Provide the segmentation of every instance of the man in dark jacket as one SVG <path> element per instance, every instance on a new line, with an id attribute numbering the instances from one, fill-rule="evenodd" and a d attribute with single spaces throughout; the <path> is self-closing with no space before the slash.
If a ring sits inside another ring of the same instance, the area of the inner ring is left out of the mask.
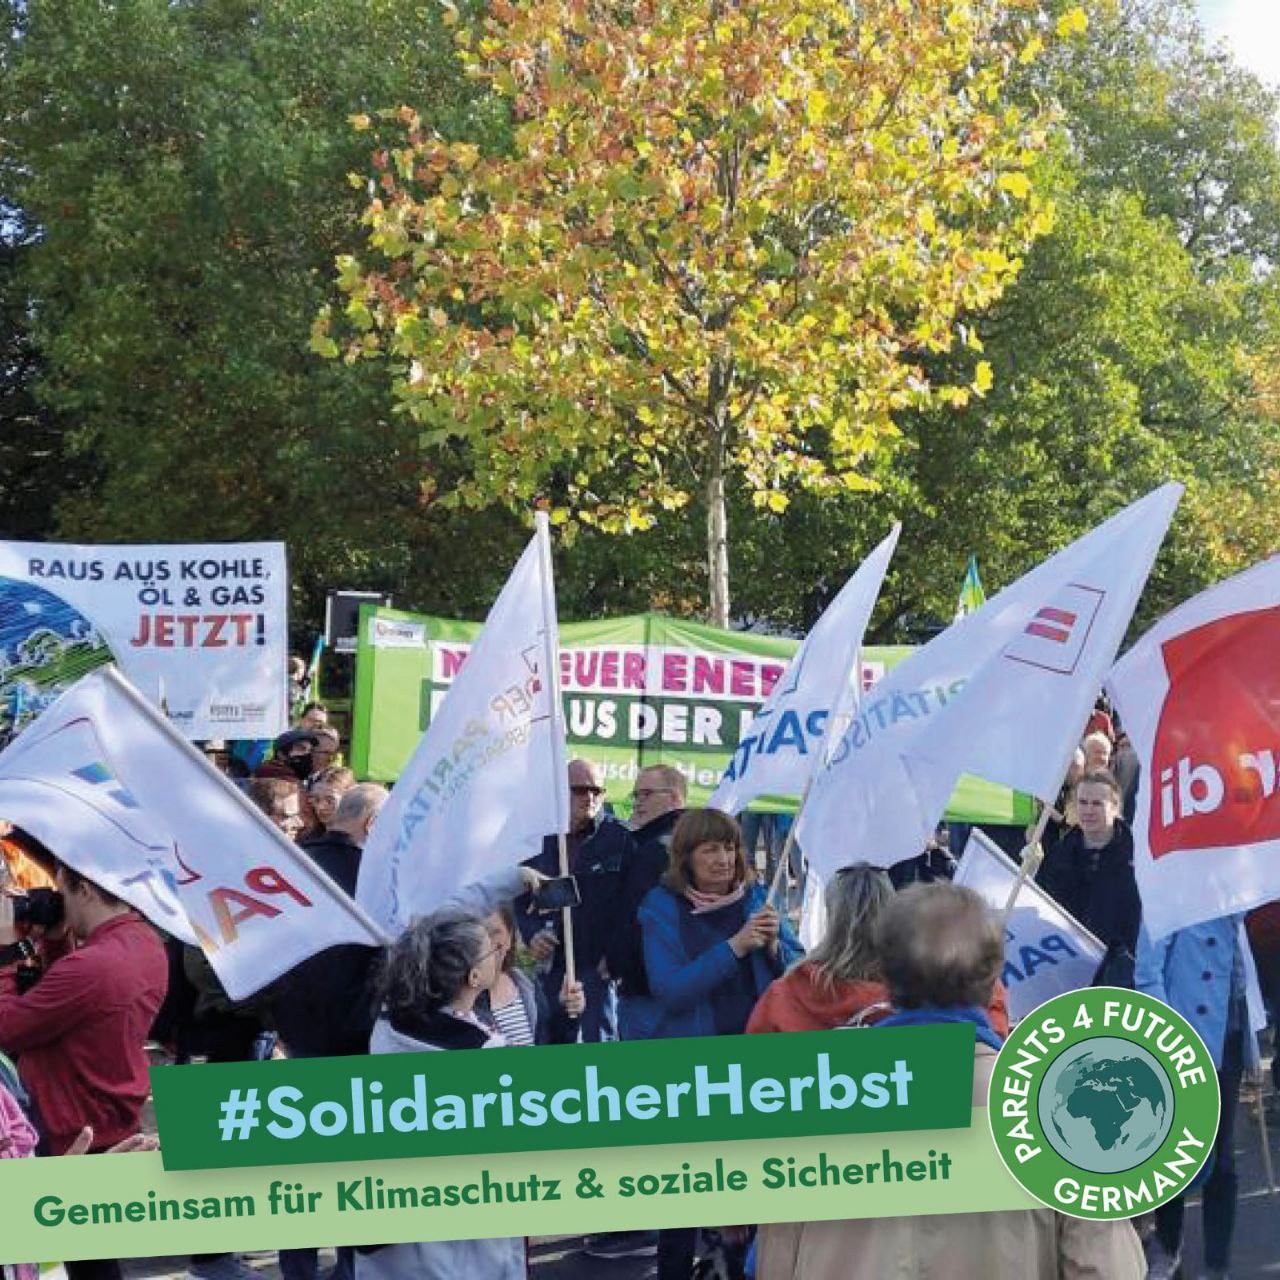
<path id="1" fill-rule="evenodd" d="M 1133 985 L 1133 963 L 1141 918 L 1141 907 L 1133 866 L 1133 840 L 1129 828 L 1119 817 L 1122 793 L 1111 773 L 1090 771 L 1083 774 L 1076 786 L 1075 799 L 1079 826 L 1070 830 L 1047 855 L 1037 880 L 1040 886 L 1105 944 L 1107 953 L 1095 981 L 1105 981 L 1110 985 Z"/>
<path id="2" fill-rule="evenodd" d="M 676 823 L 684 811 L 688 784 L 682 774 L 672 766 L 659 765 L 640 770 L 633 789 L 632 847 L 624 867 L 621 890 L 607 954 L 609 971 L 620 983 L 620 1030 L 623 1039 L 644 1039 L 644 1013 L 648 1005 L 649 989 L 645 972 L 638 911 L 641 901 L 659 882 L 668 867 L 670 839 Z"/>
<path id="3" fill-rule="evenodd" d="M 308 957 L 282 978 L 273 992 L 276 1027 L 290 1058 L 366 1055 L 376 1013 L 372 1003 L 371 977 L 380 949 L 360 944 L 341 944 Z M 326 832 L 303 843 L 301 847 L 347 894 L 354 898 L 362 849 L 388 792 L 377 784 L 359 784 L 345 792 Z M 317 1280 L 318 1256 L 316 1248 L 280 1249 L 279 1262 L 284 1280 Z M 331 1280 L 349 1280 L 354 1273 L 353 1248 L 339 1245 Z"/>
<path id="4" fill-rule="evenodd" d="M 577 880 L 581 903 L 572 916 L 576 977 L 583 985 L 587 1004 L 581 1021 L 583 1042 L 616 1039 L 616 992 L 604 965 L 605 949 L 614 921 L 622 871 L 632 839 L 626 827 L 603 808 L 604 788 L 596 765 L 578 758 L 569 764 L 570 828 L 567 838 L 569 871 Z M 564 974 L 562 913 L 539 915 L 531 912 L 532 901 L 527 895 L 516 902 L 516 921 L 536 960 L 543 966 L 542 983 L 550 1006 L 557 1007 Z M 541 853 L 524 864 L 551 878 L 560 876 L 559 837 L 546 836 Z"/>

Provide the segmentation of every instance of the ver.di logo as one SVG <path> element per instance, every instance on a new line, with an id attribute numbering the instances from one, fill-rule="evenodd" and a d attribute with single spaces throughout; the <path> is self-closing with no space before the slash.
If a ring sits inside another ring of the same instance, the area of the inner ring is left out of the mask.
<path id="1" fill-rule="evenodd" d="M 1067 993 L 1044 1003 L 1014 1028 L 995 1062 L 989 1096 L 989 1120 L 994 1142 L 1006 1167 L 1022 1186 L 1045 1205 L 1075 1217 L 1102 1220 L 1131 1217 L 1150 1210 L 1185 1192 L 1212 1152 L 1221 1106 L 1214 1062 L 1200 1037 L 1185 1019 L 1162 1001 L 1140 992 L 1104 987 Z"/>

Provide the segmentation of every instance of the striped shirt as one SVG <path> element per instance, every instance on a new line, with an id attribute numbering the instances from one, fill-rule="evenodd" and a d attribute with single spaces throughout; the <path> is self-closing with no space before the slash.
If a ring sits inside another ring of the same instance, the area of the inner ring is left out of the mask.
<path id="1" fill-rule="evenodd" d="M 490 1008 L 492 1017 L 507 1046 L 530 1045 L 534 1044 L 533 1030 L 529 1022 L 524 1002 L 518 995 L 504 1006 Z"/>

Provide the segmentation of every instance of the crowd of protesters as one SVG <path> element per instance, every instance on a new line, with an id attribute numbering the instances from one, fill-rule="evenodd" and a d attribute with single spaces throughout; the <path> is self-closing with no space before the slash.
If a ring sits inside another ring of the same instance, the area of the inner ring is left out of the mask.
<path id="1" fill-rule="evenodd" d="M 974 1105 L 984 1104 L 993 1057 L 1010 1029 L 1000 920 L 973 892 L 947 882 L 956 861 L 942 845 L 885 872 L 862 863 L 840 869 L 825 887 L 826 933 L 805 957 L 787 914 L 772 900 L 737 821 L 715 810 L 688 808 L 685 775 L 665 764 L 639 770 L 628 824 L 610 813 L 597 767 L 577 759 L 567 769 L 571 804 L 566 850 L 576 887 L 570 967 L 561 911 L 543 910 L 539 894 L 562 870 L 558 836 L 526 864 L 467 888 L 406 930 L 389 949 L 344 944 L 313 955 L 250 1002 L 231 1002 L 201 952 L 161 936 L 127 905 L 81 876 L 21 830 L 0 828 L 5 893 L 0 893 L 0 1156 L 128 1149 L 138 1141 L 148 1089 L 148 1042 L 163 1044 L 176 1062 L 346 1055 L 959 1022 L 974 1026 Z M 1039 883 L 1106 946 L 1096 981 L 1148 991 L 1179 1009 L 1203 1036 L 1218 1069 L 1223 1102 L 1219 1139 L 1202 1181 L 1207 1274 L 1227 1274 L 1237 1194 L 1231 1137 L 1243 1070 L 1258 1059 L 1250 1007 L 1257 980 L 1241 918 L 1218 919 L 1153 942 L 1143 930 L 1130 831 L 1137 765 L 1113 715 L 1100 703 L 1047 828 Z M 748 1272 L 767 1280 L 838 1277 L 1172 1277 L 1181 1263 L 1183 1201 L 1177 1199 L 1144 1224 L 1084 1222 L 1044 1209 L 977 1214 L 620 1233 L 585 1238 L 584 1252 L 599 1259 L 653 1254 L 660 1280 L 689 1280 L 708 1251 L 726 1276 Z M 320 705 L 308 704 L 263 760 L 248 760 L 229 743 L 206 743 L 206 756 L 345 891 L 354 895 L 362 850 L 388 793 L 342 766 L 340 737 Z M 514 1280 L 527 1274 L 527 1242 L 516 1238 L 337 1248 L 334 1280 L 399 1280 L 452 1276 Z M 1267 909 L 1255 914 L 1254 938 L 1272 999 L 1279 991 L 1280 928 Z M 192 1257 L 188 1268 L 196 1280 L 246 1280 L 254 1268 L 231 1253 Z M 281 1250 L 285 1280 L 318 1280 L 317 1249 Z M 73 1280 L 115 1280 L 118 1262 L 68 1263 Z"/>

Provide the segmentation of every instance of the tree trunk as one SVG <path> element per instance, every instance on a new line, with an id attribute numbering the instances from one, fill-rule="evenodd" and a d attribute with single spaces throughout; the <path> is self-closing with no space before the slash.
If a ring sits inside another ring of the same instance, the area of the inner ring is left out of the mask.
<path id="1" fill-rule="evenodd" d="M 729 576 L 727 515 L 725 495 L 725 438 L 719 432 L 711 445 L 706 492 L 707 508 L 707 542 L 709 597 L 709 621 L 711 625 L 723 628 L 729 627 Z"/>

